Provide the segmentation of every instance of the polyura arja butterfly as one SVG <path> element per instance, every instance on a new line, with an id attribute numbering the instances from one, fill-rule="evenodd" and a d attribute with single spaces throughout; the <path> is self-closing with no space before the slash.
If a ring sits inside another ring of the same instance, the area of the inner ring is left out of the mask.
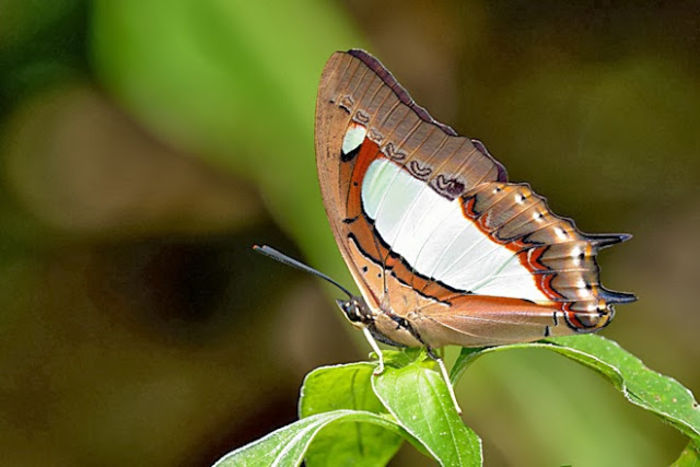
<path id="1" fill-rule="evenodd" d="M 599 283 L 598 250 L 629 239 L 629 234 L 583 234 L 571 220 L 552 214 L 545 200 L 524 183 L 508 183 L 506 169 L 492 157 L 481 142 L 457 134 L 452 128 L 434 120 L 425 109 L 417 105 L 380 61 L 360 49 L 334 53 L 323 70 L 317 98 L 315 133 L 317 167 L 324 204 L 337 244 L 362 294 L 357 297 L 328 277 L 268 247 L 257 247 L 260 252 L 318 275 L 340 287 L 349 297 L 337 302 L 348 319 L 363 332 L 380 359 L 377 372 L 383 371 L 382 355 L 376 341 L 395 346 L 424 346 L 437 362 L 451 391 L 445 366 L 432 349 L 447 345 L 475 347 L 534 341 L 545 337 L 594 332 L 606 326 L 614 316 L 614 304 L 636 301 L 635 295 L 607 290 Z"/>

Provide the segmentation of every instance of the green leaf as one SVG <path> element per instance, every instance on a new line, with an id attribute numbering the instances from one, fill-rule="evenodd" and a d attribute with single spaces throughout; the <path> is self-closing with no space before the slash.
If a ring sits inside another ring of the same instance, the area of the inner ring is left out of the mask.
<path id="1" fill-rule="evenodd" d="M 670 467 L 700 467 L 700 447 L 695 443 L 692 440 L 686 447 L 683 451 L 679 457 Z"/>
<path id="2" fill-rule="evenodd" d="M 646 367 L 641 360 L 623 349 L 616 343 L 601 336 L 590 334 L 586 335 L 551 338 L 536 343 L 518 344 L 480 349 L 463 349 L 452 370 L 451 376 L 452 382 L 456 381 L 469 364 L 482 355 L 493 352 L 506 350 L 528 348 L 541 348 L 556 352 L 597 371 L 608 379 L 631 402 L 657 415 L 694 440 L 700 440 L 700 409 L 691 392 L 674 379 L 655 372 Z"/>
<path id="3" fill-rule="evenodd" d="M 376 365 L 365 362 L 343 365 L 320 367 L 307 374 L 302 387 L 299 408 L 299 415 L 301 419 L 321 413 L 342 409 L 362 410 L 379 414 L 387 414 L 386 409 L 373 392 L 370 380 Z M 327 427 L 318 434 L 307 451 L 305 461 L 308 466 L 329 466 L 344 465 L 383 466 L 394 456 L 403 441 L 401 436 L 380 426 L 364 423 L 338 423 Z M 409 434 L 405 433 L 406 438 L 410 438 Z"/>
<path id="4" fill-rule="evenodd" d="M 473 466 L 482 464 L 481 441 L 477 435 L 465 425 L 455 410 L 446 385 L 433 361 L 426 361 L 424 352 L 412 350 L 406 351 L 384 351 L 385 367 L 383 374 L 372 377 L 373 390 L 402 427 L 420 441 L 430 453 L 441 465 L 454 466 Z"/>
<path id="5" fill-rule="evenodd" d="M 300 464 L 311 442 L 323 428 L 335 422 L 359 422 L 370 423 L 380 426 L 397 434 L 404 432 L 396 423 L 380 415 L 371 412 L 347 410 L 337 410 L 310 416 L 277 430 L 258 440 L 229 453 L 215 463 L 215 467 L 236 466 L 295 466 Z"/>

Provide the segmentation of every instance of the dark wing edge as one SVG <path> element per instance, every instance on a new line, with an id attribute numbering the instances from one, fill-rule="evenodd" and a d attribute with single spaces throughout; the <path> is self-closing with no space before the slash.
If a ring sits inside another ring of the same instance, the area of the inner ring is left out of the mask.
<path id="1" fill-rule="evenodd" d="M 451 136 L 460 136 L 453 128 L 434 119 L 425 108 L 417 104 L 412 98 L 406 89 L 400 84 L 389 70 L 376 58 L 364 50 L 360 49 L 349 49 L 347 53 L 359 59 L 369 67 L 385 84 L 391 88 L 400 101 L 410 108 L 423 120 L 438 127 L 445 133 Z M 507 170 L 503 165 L 491 155 L 482 142 L 477 139 L 470 138 L 472 142 L 480 152 L 494 163 L 498 170 L 498 181 L 505 182 L 508 180 Z"/>

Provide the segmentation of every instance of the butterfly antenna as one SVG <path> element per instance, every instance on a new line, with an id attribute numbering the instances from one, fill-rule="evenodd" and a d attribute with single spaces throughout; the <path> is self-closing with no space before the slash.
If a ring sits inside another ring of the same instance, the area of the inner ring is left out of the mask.
<path id="1" fill-rule="evenodd" d="M 277 261 L 311 274 L 323 279 L 337 287 L 346 294 L 348 298 L 352 298 L 353 294 L 335 280 L 315 269 L 290 257 L 279 251 L 267 245 L 260 246 L 258 245 L 254 245 L 253 250 Z"/>

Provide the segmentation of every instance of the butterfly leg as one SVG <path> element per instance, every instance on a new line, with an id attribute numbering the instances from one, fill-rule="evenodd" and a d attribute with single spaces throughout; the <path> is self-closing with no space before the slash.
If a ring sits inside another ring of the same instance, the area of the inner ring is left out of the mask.
<path id="1" fill-rule="evenodd" d="M 384 365 L 383 354 L 371 332 L 367 327 L 361 327 L 364 335 L 371 347 L 374 352 L 376 353 L 379 360 L 377 368 L 374 370 L 374 374 L 378 375 L 384 372 Z"/>
<path id="2" fill-rule="evenodd" d="M 434 351 L 430 346 L 426 346 L 428 355 L 437 362 L 451 398 L 457 413 L 461 415 L 462 411 L 457 401 L 453 386 L 450 381 L 448 372 L 443 361 Z"/>

